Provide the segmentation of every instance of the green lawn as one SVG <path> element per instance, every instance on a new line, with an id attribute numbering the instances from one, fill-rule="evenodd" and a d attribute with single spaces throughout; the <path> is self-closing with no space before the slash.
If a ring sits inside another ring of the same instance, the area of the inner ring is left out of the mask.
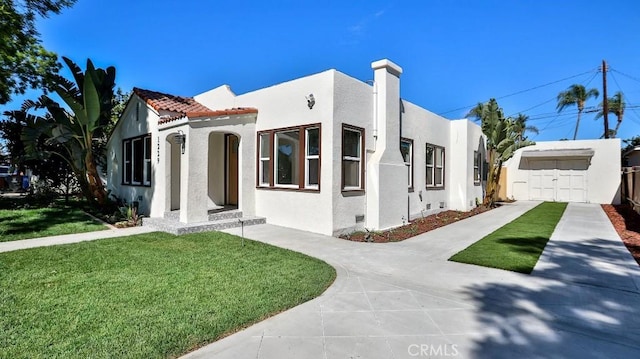
<path id="1" fill-rule="evenodd" d="M 544 202 L 524 214 L 453 256 L 449 260 L 457 262 L 472 264 L 524 273 L 531 273 L 546 244 L 551 236 L 567 205 L 566 203 Z"/>
<path id="2" fill-rule="evenodd" d="M 108 228 L 99 223 L 86 215 L 82 210 L 69 207 L 54 207 L 50 208 L 24 209 L 0 209 L 0 242 L 11 241 L 39 237 L 95 231 L 104 230 Z"/>
<path id="3" fill-rule="evenodd" d="M 274 314 L 318 296 L 332 283 L 336 275 L 335 270 L 323 262 L 295 252 L 248 240 L 242 247 L 240 237 L 212 232 L 178 236 L 162 233 L 155 233 L 67 245 L 32 249 L 0 254 L 0 358 L 159 358 L 176 357 Z"/>

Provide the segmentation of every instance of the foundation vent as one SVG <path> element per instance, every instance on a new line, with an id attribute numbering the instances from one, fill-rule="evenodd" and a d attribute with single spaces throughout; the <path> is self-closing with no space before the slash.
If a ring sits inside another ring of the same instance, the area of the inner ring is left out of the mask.
<path id="1" fill-rule="evenodd" d="M 429 203 L 427 204 L 426 205 L 426 210 L 430 210 L 431 208 L 431 204 Z"/>
<path id="2" fill-rule="evenodd" d="M 356 215 L 355 218 L 356 223 L 360 223 L 364 222 L 365 218 L 365 215 Z"/>
<path id="3" fill-rule="evenodd" d="M 444 208 L 446 207 L 446 203 L 444 202 L 440 202 L 439 205 L 440 208 Z"/>

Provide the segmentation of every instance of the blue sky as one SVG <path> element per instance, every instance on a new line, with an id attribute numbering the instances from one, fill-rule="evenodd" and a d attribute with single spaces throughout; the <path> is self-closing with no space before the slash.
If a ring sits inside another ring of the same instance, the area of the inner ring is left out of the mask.
<path id="1" fill-rule="evenodd" d="M 619 133 L 623 139 L 640 134 L 640 2 L 633 0 L 594 1 L 590 0 L 416 1 L 168 1 L 164 0 L 108 1 L 78 0 L 77 4 L 61 14 L 38 22 L 44 46 L 83 65 L 88 56 L 100 67 L 114 65 L 117 70 L 117 85 L 128 91 L 134 86 L 185 96 L 191 96 L 227 83 L 235 93 L 242 93 L 333 68 L 364 81 L 373 78 L 370 62 L 386 57 L 403 67 L 401 94 L 405 99 L 449 118 L 462 118 L 470 105 L 496 97 L 508 116 L 523 111 L 541 131 L 534 140 L 554 140 L 573 137 L 575 107 L 557 116 L 555 96 L 574 82 L 601 89 L 603 76 L 596 71 L 605 58 L 612 70 L 608 79 L 610 96 L 621 88 L 629 105 Z M 602 122 L 593 120 L 594 114 L 584 114 L 578 139 L 598 138 L 602 133 Z M 18 108 L 21 98 L 1 109 Z M 539 86 L 543 87 L 504 98 L 499 98 Z M 602 97 L 587 104 L 596 107 Z"/>

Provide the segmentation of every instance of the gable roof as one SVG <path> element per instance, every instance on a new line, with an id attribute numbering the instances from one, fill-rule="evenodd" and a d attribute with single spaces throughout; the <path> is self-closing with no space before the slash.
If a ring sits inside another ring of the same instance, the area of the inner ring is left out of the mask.
<path id="1" fill-rule="evenodd" d="M 213 111 L 195 100 L 195 99 L 187 97 L 182 97 L 134 87 L 133 92 L 146 102 L 149 105 L 157 111 L 163 110 L 180 113 L 189 117 L 197 117 L 197 114 L 212 112 Z"/>
<path id="2" fill-rule="evenodd" d="M 175 120 L 184 117 L 204 117 L 215 116 L 234 115 L 254 113 L 259 111 L 254 108 L 237 108 L 222 110 L 213 110 L 200 103 L 193 98 L 177 96 L 154 91 L 137 88 L 134 87 L 133 92 L 142 99 L 150 106 L 157 111 L 163 110 L 178 113 L 177 115 L 160 119 L 159 122 L 161 124 Z"/>

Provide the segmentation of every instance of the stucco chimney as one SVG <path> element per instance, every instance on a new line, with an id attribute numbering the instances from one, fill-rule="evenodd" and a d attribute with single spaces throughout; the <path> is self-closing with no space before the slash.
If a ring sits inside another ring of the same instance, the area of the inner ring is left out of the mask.
<path id="1" fill-rule="evenodd" d="M 367 184 L 366 188 L 367 206 L 365 220 L 365 227 L 373 229 L 385 229 L 401 225 L 403 220 L 407 215 L 407 197 L 408 185 L 407 170 L 400 152 L 400 76 L 402 69 L 396 64 L 386 59 L 372 62 L 371 66 L 374 71 L 375 90 L 374 99 L 375 107 L 373 117 L 375 133 L 377 137 L 375 144 L 375 149 L 368 160 L 367 169 Z"/>
<path id="2" fill-rule="evenodd" d="M 371 66 L 374 71 L 374 76 L 375 86 L 377 91 L 376 106 L 374 117 L 374 135 L 377 135 L 376 147 L 376 151 L 388 148 L 399 148 L 400 126 L 400 121 L 399 117 L 400 109 L 400 76 L 402 72 L 401 67 L 387 59 L 372 62 Z"/>

